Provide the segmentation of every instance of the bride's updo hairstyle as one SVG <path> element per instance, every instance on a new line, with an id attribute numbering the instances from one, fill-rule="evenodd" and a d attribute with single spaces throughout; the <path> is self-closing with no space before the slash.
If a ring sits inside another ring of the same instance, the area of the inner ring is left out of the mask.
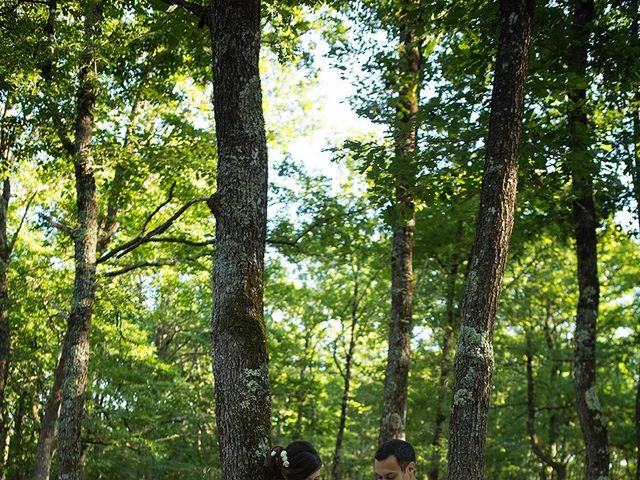
<path id="1" fill-rule="evenodd" d="M 313 473 L 320 469 L 322 462 L 317 452 L 312 445 L 312 444 L 306 441 L 299 440 L 291 442 L 286 448 L 278 446 L 273 447 L 267 455 L 265 462 L 265 480 L 305 480 Z"/>

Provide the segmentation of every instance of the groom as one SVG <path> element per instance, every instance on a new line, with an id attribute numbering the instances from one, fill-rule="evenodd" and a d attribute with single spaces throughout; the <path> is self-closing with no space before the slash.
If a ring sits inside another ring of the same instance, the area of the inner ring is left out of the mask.
<path id="1" fill-rule="evenodd" d="M 395 439 L 382 443 L 375 454 L 375 459 L 374 468 L 376 476 L 376 480 L 415 480 L 416 458 L 415 451 L 413 447 L 410 443 L 403 440 Z"/>

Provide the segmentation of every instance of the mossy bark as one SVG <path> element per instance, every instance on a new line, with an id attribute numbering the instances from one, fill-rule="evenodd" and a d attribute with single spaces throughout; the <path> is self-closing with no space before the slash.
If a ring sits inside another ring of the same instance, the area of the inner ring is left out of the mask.
<path id="1" fill-rule="evenodd" d="M 80 70 L 76 109 L 74 156 L 74 165 L 76 184 L 78 224 L 74 232 L 75 256 L 75 276 L 72 308 L 69 316 L 66 337 L 66 360 L 64 368 L 62 395 L 58 425 L 59 480 L 79 480 L 81 476 L 81 461 L 82 451 L 80 438 L 88 370 L 91 322 L 95 299 L 96 283 L 95 275 L 98 222 L 98 214 L 91 143 L 94 124 L 94 112 L 97 89 L 97 75 L 95 43 L 102 14 L 102 0 L 86 2 L 85 21 L 85 43 Z"/>
<path id="2" fill-rule="evenodd" d="M 576 401 L 585 447 L 585 479 L 590 480 L 601 480 L 609 478 L 609 454 L 606 423 L 602 415 L 596 384 L 596 331 L 599 303 L 599 285 L 597 259 L 597 218 L 593 197 L 593 176 L 595 172 L 595 163 L 589 151 L 590 143 L 590 129 L 588 122 L 586 103 L 586 92 L 588 83 L 587 70 L 590 26 L 594 18 L 594 0 L 575 0 L 574 7 L 572 42 L 569 47 L 569 73 L 574 79 L 569 85 L 569 113 L 568 118 L 569 136 L 568 140 L 570 151 L 567 160 L 572 179 L 574 233 L 576 248 L 579 295 L 574 336 L 575 349 L 574 370 Z"/>
<path id="3" fill-rule="evenodd" d="M 493 332 L 495 317 L 513 224 L 517 185 L 518 152 L 521 136 L 524 90 L 531 38 L 531 27 L 533 11 L 533 0 L 502 0 L 500 11 L 501 27 L 496 61 L 484 171 L 475 240 L 461 310 L 461 324 L 455 358 L 455 376 L 449 433 L 448 476 L 449 480 L 480 480 L 484 478 L 484 447 L 494 360 L 493 349 Z"/>
<path id="4" fill-rule="evenodd" d="M 267 149 L 262 107 L 261 85 L 258 66 L 260 43 L 260 0 L 211 0 L 210 19 L 213 56 L 214 107 L 218 148 L 217 191 L 211 205 L 216 218 L 216 247 L 213 271 L 214 305 L 212 325 L 213 364 L 215 383 L 216 415 L 223 480 L 262 480 L 264 459 L 270 447 L 271 439 L 270 414 L 271 409 L 266 336 L 263 312 L 263 282 L 267 203 Z"/>
<path id="5" fill-rule="evenodd" d="M 391 273 L 392 277 L 391 294 L 391 316 L 388 340 L 388 351 L 382 405 L 379 441 L 405 437 L 408 378 L 410 358 L 410 347 L 414 285 L 413 266 L 413 250 L 415 223 L 414 185 L 415 181 L 416 122 L 419 104 L 420 74 L 421 57 L 418 39 L 411 25 L 402 25 L 400 29 L 399 60 L 399 85 L 396 112 L 395 139 L 395 156 L 392 167 L 396 178 L 394 205 L 392 209 L 392 220 L 393 234 L 391 258 Z"/>

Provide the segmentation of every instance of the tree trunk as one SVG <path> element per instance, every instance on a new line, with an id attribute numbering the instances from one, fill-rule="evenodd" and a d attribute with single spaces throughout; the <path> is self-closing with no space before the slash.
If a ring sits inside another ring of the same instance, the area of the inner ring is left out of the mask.
<path id="1" fill-rule="evenodd" d="M 305 391 L 308 366 L 309 366 L 310 359 L 302 357 L 299 373 L 299 384 L 293 396 L 296 401 L 296 421 L 293 433 L 293 438 L 301 438 L 302 436 L 304 409 L 304 405 L 306 397 L 307 396 Z M 308 355 L 310 351 L 312 333 L 312 329 L 305 329 L 304 347 L 303 351 Z"/>
<path id="2" fill-rule="evenodd" d="M 640 233 L 640 85 L 634 84 L 633 86 L 631 108 L 633 130 L 632 135 L 633 148 L 631 157 L 628 161 L 628 168 L 632 177 L 634 195 L 636 202 L 638 229 Z M 636 445 L 637 452 L 636 465 L 636 480 L 640 480 L 640 367 L 639 370 L 639 380 L 636 387 L 636 407 L 635 411 Z M 636 48 L 640 45 L 639 26 L 639 4 L 638 0 L 632 0 L 633 18 L 631 29 L 631 42 Z"/>
<path id="3" fill-rule="evenodd" d="M 432 453 L 430 469 L 427 472 L 428 480 L 438 480 L 440 473 L 440 466 L 442 454 L 441 449 L 441 442 L 446 420 L 447 398 L 447 394 L 449 390 L 449 378 L 452 365 L 451 358 L 453 347 L 456 318 L 456 310 L 454 305 L 456 297 L 456 283 L 459 264 L 455 257 L 448 275 L 448 281 L 446 305 L 446 310 L 447 324 L 445 325 L 440 364 L 440 375 L 439 379 L 436 406 L 436 418 L 433 438 L 432 441 Z"/>
<path id="4" fill-rule="evenodd" d="M 531 330 L 526 330 L 526 366 L 527 388 L 527 430 L 531 447 L 534 453 L 545 466 L 551 467 L 556 474 L 557 480 L 564 480 L 566 477 L 566 466 L 563 462 L 559 462 L 549 453 L 544 451 L 538 440 L 536 432 L 536 422 L 535 418 L 536 414 L 535 405 L 535 389 L 533 371 L 533 349 L 531 335 Z"/>
<path id="5" fill-rule="evenodd" d="M 53 458 L 56 425 L 60 409 L 60 405 L 62 398 L 62 386 L 64 374 L 64 367 L 66 363 L 66 349 L 68 345 L 65 337 L 62 343 L 61 353 L 54 374 L 54 381 L 49 398 L 46 405 L 39 435 L 36 457 L 36 464 L 33 476 L 34 480 L 49 480 L 52 457 Z"/>
<path id="6" fill-rule="evenodd" d="M 351 320 L 349 344 L 345 360 L 343 376 L 344 384 L 339 425 L 334 451 L 332 467 L 332 476 L 333 480 L 339 480 L 341 476 L 340 464 L 341 460 L 341 451 L 345 430 L 348 406 L 350 395 L 350 388 L 352 365 L 352 361 L 354 353 L 356 340 L 356 328 L 358 317 L 359 296 L 358 289 L 358 276 L 356 271 L 355 275 L 351 314 Z"/>
<path id="7" fill-rule="evenodd" d="M 97 213 L 96 190 L 91 149 L 97 81 L 96 53 L 94 44 L 98 31 L 98 25 L 102 18 L 102 0 L 87 1 L 85 17 L 85 49 L 82 57 L 77 98 L 77 114 L 75 128 L 74 162 L 76 182 L 78 226 L 74 234 L 75 252 L 75 281 L 72 307 L 68 321 L 66 361 L 64 369 L 63 392 L 59 420 L 58 448 L 60 480 L 80 480 L 82 451 L 80 437 L 88 370 L 90 333 L 92 314 L 95 298 L 96 283 L 95 276 L 98 221 Z"/>
<path id="8" fill-rule="evenodd" d="M 8 378 L 9 370 L 10 340 L 9 311 L 8 281 L 7 274 L 11 247 L 7 235 L 8 208 L 11 195 L 10 179 L 6 178 L 3 183 L 3 190 L 0 199 L 0 452 L 4 452 L 7 438 L 8 428 L 7 415 L 5 401 L 5 390 Z M 0 469 L 0 480 L 5 480 L 7 464 L 3 460 Z M 3 152 L 3 160 L 7 159 Z"/>
<path id="9" fill-rule="evenodd" d="M 461 326 L 455 358 L 455 375 L 449 437 L 449 464 L 448 479 L 453 480 L 483 480 L 485 435 L 494 360 L 493 353 L 493 328 L 513 223 L 517 184 L 518 153 L 522 127 L 521 123 L 523 108 L 524 88 L 531 35 L 531 24 L 534 4 L 532 0 L 501 0 L 501 26 L 492 96 L 488 138 L 486 145 L 486 155 L 475 241 L 461 309 Z"/>
<path id="10" fill-rule="evenodd" d="M 599 300 L 599 284 L 597 262 L 597 242 L 596 233 L 597 221 L 593 197 L 592 177 L 594 173 L 594 163 L 589 152 L 589 134 L 586 109 L 587 66 L 589 43 L 589 27 L 594 15 L 594 0 L 575 0 L 573 25 L 574 41 L 569 53 L 569 74 L 576 78 L 570 84 L 569 96 L 570 106 L 568 121 L 570 154 L 568 162 L 572 177 L 574 230 L 578 269 L 579 298 L 576 317 L 574 370 L 577 407 L 585 446 L 585 479 L 590 480 L 609 478 L 609 458 L 607 428 L 602 415 L 596 384 L 596 328 Z"/>
<path id="11" fill-rule="evenodd" d="M 271 409 L 266 336 L 263 312 L 263 282 L 267 203 L 267 150 L 262 105 L 262 95 L 258 64 L 260 47 L 260 0 L 212 0 L 210 5 L 213 66 L 214 109 L 219 158 L 217 172 L 217 192 L 210 198 L 209 205 L 216 218 L 216 247 L 213 272 L 214 303 L 212 327 L 213 357 L 217 427 L 223 480 L 262 480 L 264 459 L 270 447 L 271 437 L 270 414 Z"/>
<path id="12" fill-rule="evenodd" d="M 13 462 L 12 472 L 13 474 L 10 478 L 17 480 L 21 480 L 24 476 L 21 466 L 24 465 L 24 425 L 23 425 L 27 401 L 30 392 L 23 390 L 20 394 L 16 402 L 16 409 L 13 414 L 13 435 L 11 439 L 9 450 L 9 457 Z"/>
<path id="13" fill-rule="evenodd" d="M 636 395 L 635 414 L 636 443 L 637 452 L 636 463 L 636 480 L 640 480 L 640 380 L 637 385 Z M 640 366 L 638 371 L 640 379 Z"/>
<path id="14" fill-rule="evenodd" d="M 395 142 L 395 156 L 392 167 L 396 176 L 395 203 L 393 210 L 393 234 L 391 263 L 392 277 L 391 294 L 392 298 L 391 315 L 388 342 L 388 352 L 384 386 L 379 439 L 380 443 L 393 438 L 405 439 L 408 376 L 409 368 L 413 294 L 414 290 L 413 263 L 413 241 L 415 226 L 415 208 L 412 191 L 415 180 L 416 121 L 419 104 L 418 94 L 420 87 L 420 65 L 421 57 L 418 38 L 411 28 L 401 26 L 399 51 L 400 59 L 400 86 L 398 90 L 398 105 L 396 109 Z"/>
<path id="15" fill-rule="evenodd" d="M 544 329 L 547 346 L 552 357 L 552 367 L 549 373 L 549 389 L 552 394 L 551 399 L 557 399 L 556 393 L 558 388 L 557 381 L 561 376 L 563 365 L 563 360 L 561 352 L 557 348 L 549 325 L 552 320 L 552 304 L 551 300 L 547 299 L 546 304 L 546 311 Z M 549 448 L 550 456 L 554 458 L 558 455 L 558 451 L 557 444 L 559 436 L 559 427 L 562 419 L 558 417 L 559 413 L 553 412 L 549 418 L 548 430 Z M 556 480 L 564 480 L 566 477 L 566 470 L 567 458 L 562 458 L 557 462 L 562 466 L 555 469 L 556 476 Z"/>

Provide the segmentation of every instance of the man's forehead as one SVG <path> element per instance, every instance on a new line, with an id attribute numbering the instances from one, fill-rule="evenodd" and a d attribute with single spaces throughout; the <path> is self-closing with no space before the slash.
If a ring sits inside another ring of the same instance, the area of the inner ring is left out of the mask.
<path id="1" fill-rule="evenodd" d="M 383 460 L 375 460 L 374 467 L 376 471 L 380 473 L 389 472 L 398 472 L 402 470 L 399 464 L 395 455 L 391 455 Z"/>

